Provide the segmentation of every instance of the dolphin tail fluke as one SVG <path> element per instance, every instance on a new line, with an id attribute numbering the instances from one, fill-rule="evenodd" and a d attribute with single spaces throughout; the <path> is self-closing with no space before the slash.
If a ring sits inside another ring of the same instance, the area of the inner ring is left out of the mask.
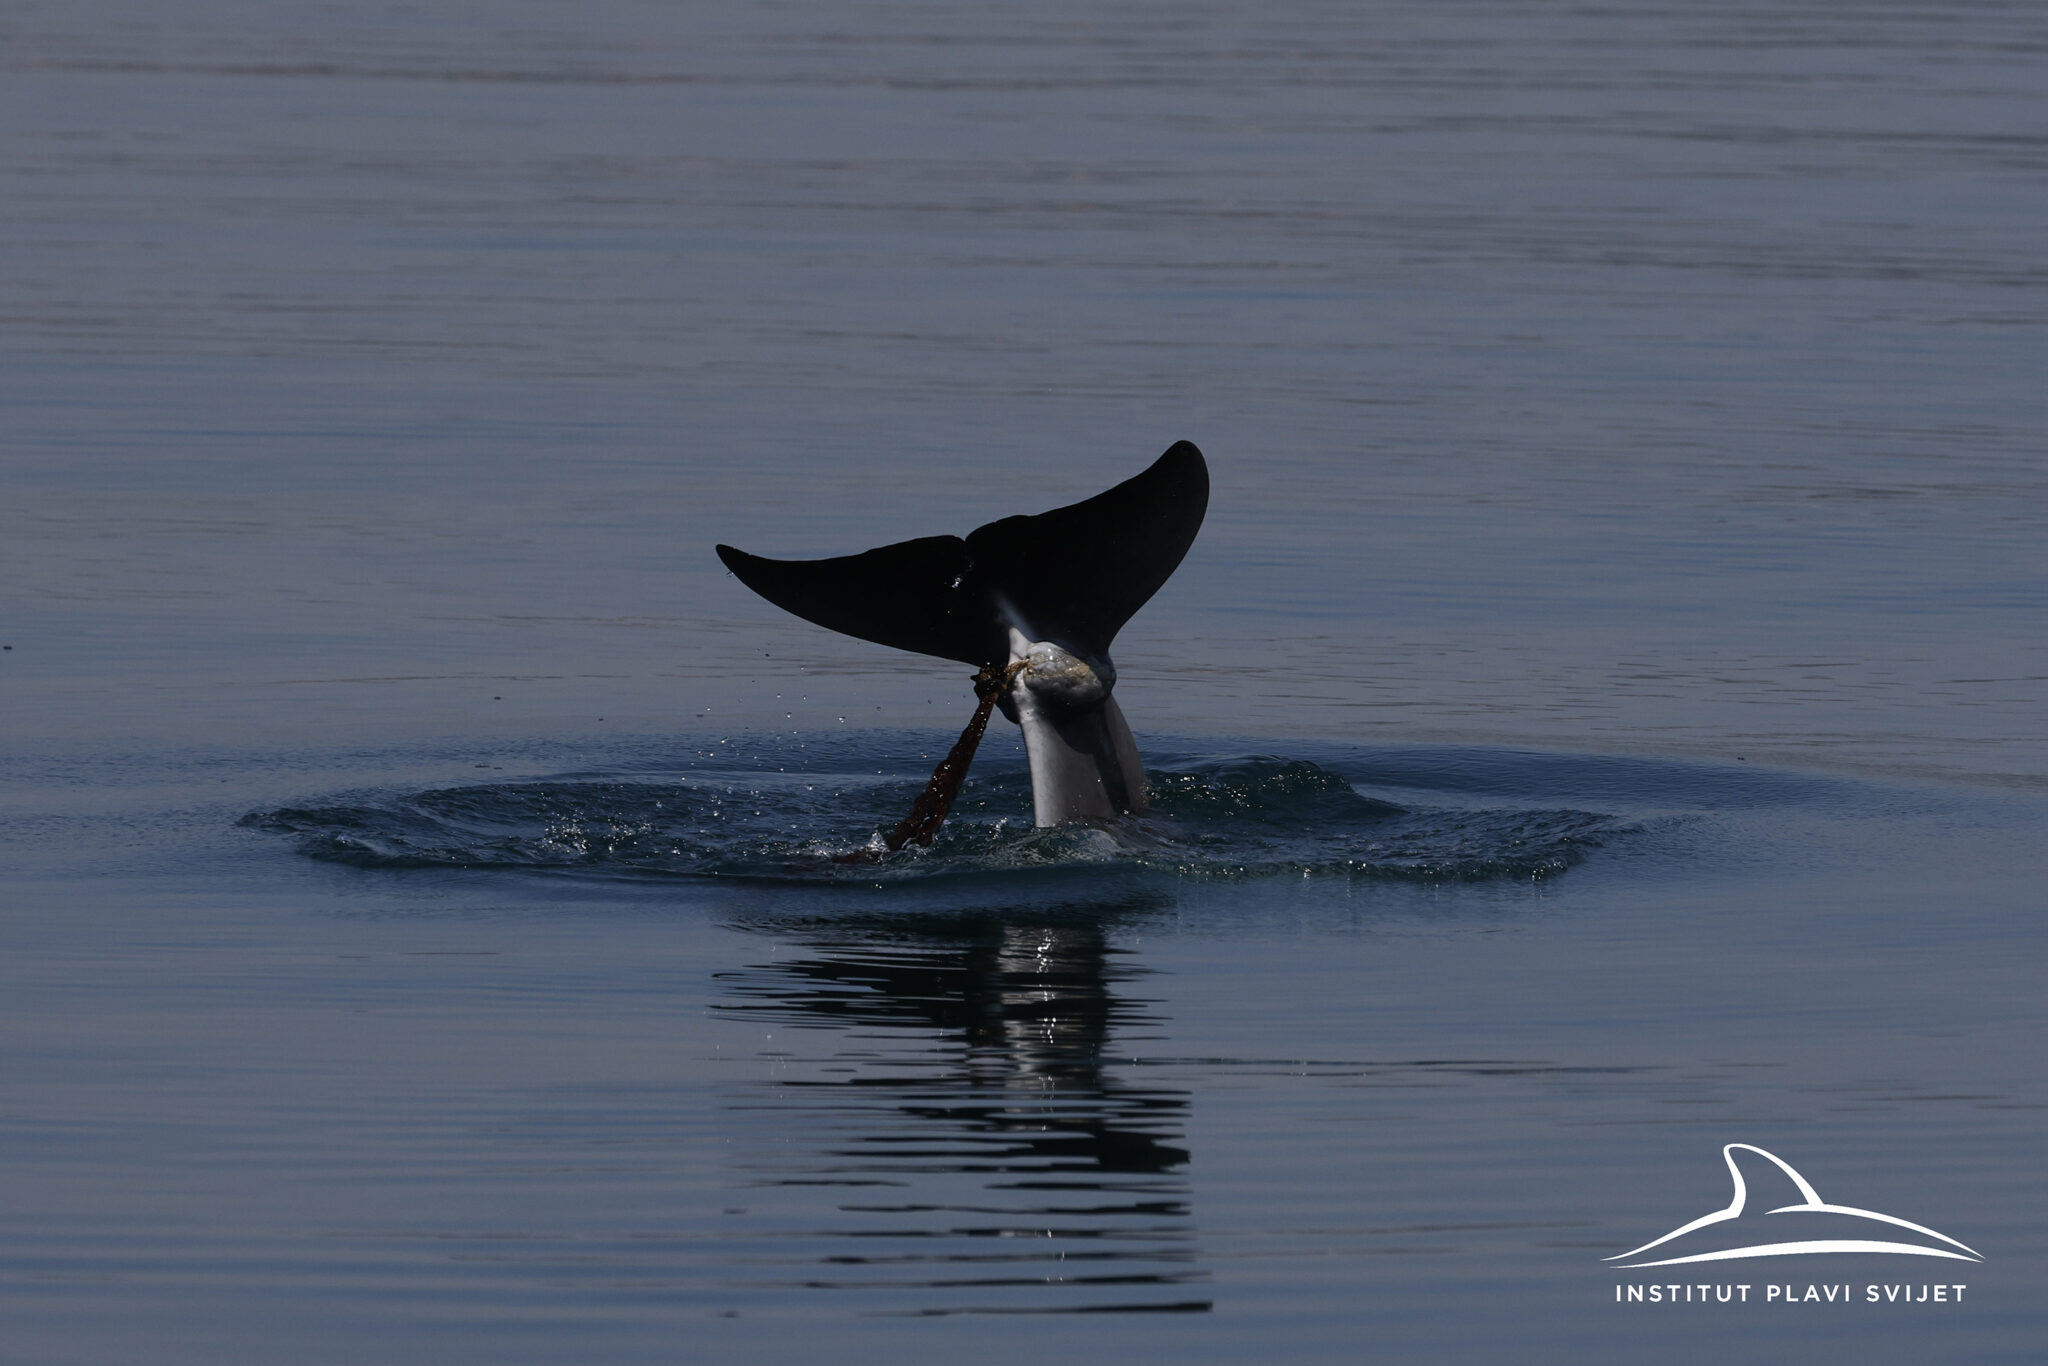
<path id="1" fill-rule="evenodd" d="M 1092 498 L 1040 514 L 1005 518 L 962 537 L 925 537 L 843 557 L 804 561 L 767 559 L 720 544 L 718 556 L 742 583 L 783 609 L 825 628 L 892 647 L 986 667 L 1008 659 L 1010 626 L 1022 626 L 1033 640 L 1050 640 L 1087 657 L 1103 658 L 1116 633 L 1174 572 L 1199 530 L 1207 505 L 1208 475 L 1200 450 L 1185 441 L 1175 444 L 1146 471 Z"/>
<path id="2" fill-rule="evenodd" d="M 1206 463 L 1197 446 L 1182 440 L 1171 447 L 1145 471 L 1088 500 L 1035 515 L 1009 517 L 983 526 L 965 538 L 969 555 L 987 576 L 1028 638 L 1055 642 L 1082 656 L 1103 658 L 1119 629 L 1155 594 L 1180 564 L 1202 525 L 1210 492 Z"/>
<path id="3" fill-rule="evenodd" d="M 959 588 L 968 571 L 965 545 L 959 537 L 941 535 L 897 543 L 854 555 L 816 560 L 776 560 L 753 555 L 722 544 L 715 548 L 726 567 L 750 589 L 784 610 L 828 629 L 895 648 L 980 664 L 982 625 L 963 615 Z"/>

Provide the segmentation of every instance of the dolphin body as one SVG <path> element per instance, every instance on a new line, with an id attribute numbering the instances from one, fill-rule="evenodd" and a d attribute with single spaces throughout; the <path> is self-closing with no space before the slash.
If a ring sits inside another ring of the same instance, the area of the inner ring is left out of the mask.
<path id="1" fill-rule="evenodd" d="M 766 600 L 819 626 L 877 643 L 1001 672 L 1004 665 L 1024 665 L 996 704 L 1022 727 L 1033 785 L 1035 824 L 1111 819 L 1147 810 L 1145 776 L 1131 732 L 1112 694 L 1117 675 L 1108 653 L 1116 633 L 1176 570 L 1200 528 L 1208 501 L 1208 473 L 1202 453 L 1181 440 L 1139 475 L 1085 501 L 1035 515 L 1008 517 L 960 536 L 926 536 L 843 557 L 804 561 L 767 559 L 720 544 L 716 553 L 735 576 Z"/>
<path id="2" fill-rule="evenodd" d="M 1808 1180 L 1778 1156 L 1758 1147 L 1740 1143 L 1724 1145 L 1723 1156 L 1733 1183 L 1730 1205 L 1691 1221 L 1634 1250 L 1605 1259 L 1621 1267 L 1640 1268 L 1811 1253 L 1880 1253 L 1981 1261 L 1981 1256 L 1964 1244 L 1933 1229 L 1888 1214 L 1824 1202 Z M 1757 1185 L 1756 1199 L 1752 1202 L 1751 1182 Z"/>

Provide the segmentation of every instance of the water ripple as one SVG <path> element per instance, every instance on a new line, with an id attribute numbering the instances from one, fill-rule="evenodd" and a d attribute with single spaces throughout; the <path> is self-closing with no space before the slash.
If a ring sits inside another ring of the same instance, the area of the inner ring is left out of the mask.
<path id="1" fill-rule="evenodd" d="M 1152 814 L 1106 825 L 1035 829 L 1023 818 L 1030 780 L 1018 769 L 1001 769 L 968 784 L 959 810 L 933 846 L 852 864 L 840 860 L 881 846 L 871 832 L 909 804 L 915 785 L 842 776 L 734 773 L 650 777 L 572 777 L 360 795 L 351 801 L 251 812 L 241 825 L 296 837 L 300 851 L 315 859 L 374 869 L 448 868 L 505 870 L 584 877 L 884 881 L 1094 865 L 1126 866 L 1199 879 L 1315 876 L 1432 881 L 1542 878 L 1564 871 L 1606 840 L 1636 827 L 1613 814 L 1567 807 L 1399 805 L 1364 795 L 1340 774 L 1307 759 L 1250 756 L 1208 759 L 1154 770 Z"/>

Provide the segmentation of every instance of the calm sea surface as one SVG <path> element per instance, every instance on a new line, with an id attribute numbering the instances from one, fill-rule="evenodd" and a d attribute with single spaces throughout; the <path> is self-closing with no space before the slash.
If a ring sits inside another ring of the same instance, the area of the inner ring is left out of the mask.
<path id="1" fill-rule="evenodd" d="M 0 1258 L 0 1355 L 10 1363 L 1080 1360 L 2032 1362 L 2048 1336 L 2048 920 L 2048 11 L 2013 4 L 1448 5 L 356 4 L 94 1 L 0 6 Z M 1183 437 L 1209 453 L 1216 491 L 1195 551 L 1118 642 L 1119 695 L 1151 765 L 1163 818 L 1139 830 L 1033 832 L 1017 734 L 1000 723 L 939 846 L 871 868 L 830 861 L 899 817 L 973 705 L 964 670 L 826 634 L 753 599 L 709 552 L 832 555 L 1072 502 L 1131 474 Z M 1728 1203 L 1727 1143 L 1775 1152 L 1832 1202 L 1894 1214 L 1968 1243 L 1982 1262 L 1861 1254 L 1624 1271 L 1602 1262 Z M 1621 1304 L 1617 1285 L 1849 1283 L 1854 1303 Z M 1866 1284 L 1968 1284 L 1962 1305 L 1867 1303 Z"/>

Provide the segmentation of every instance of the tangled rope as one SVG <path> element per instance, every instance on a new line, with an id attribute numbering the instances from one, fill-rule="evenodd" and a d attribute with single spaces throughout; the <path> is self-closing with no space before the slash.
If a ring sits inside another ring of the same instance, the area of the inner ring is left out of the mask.
<path id="1" fill-rule="evenodd" d="M 958 795 L 995 705 L 1029 666 L 1029 661 L 1017 661 L 1004 666 L 985 665 L 973 679 L 978 705 L 954 746 L 935 768 L 928 783 L 905 818 L 882 838 L 889 852 L 896 852 L 911 842 L 926 848 L 932 843 Z M 875 862 L 881 855 L 871 849 L 837 857 L 840 862 Z"/>
<path id="2" fill-rule="evenodd" d="M 959 792 L 998 699 L 1009 691 L 1018 676 L 1029 666 L 1028 661 L 1018 661 L 1003 667 L 985 666 L 975 675 L 974 686 L 978 700 L 976 709 L 953 748 L 936 767 L 928 783 L 903 821 L 883 838 L 892 853 L 911 841 L 924 848 L 932 843 Z"/>

